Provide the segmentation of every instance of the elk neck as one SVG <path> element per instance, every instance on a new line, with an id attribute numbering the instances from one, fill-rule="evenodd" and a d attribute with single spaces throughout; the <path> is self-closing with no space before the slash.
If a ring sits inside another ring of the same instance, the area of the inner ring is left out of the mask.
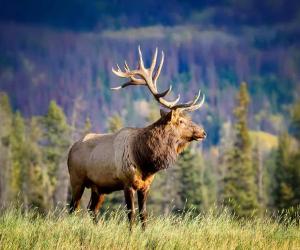
<path id="1" fill-rule="evenodd" d="M 160 170 L 167 168 L 174 163 L 177 157 L 178 153 L 178 148 L 182 146 L 175 131 L 170 125 L 165 123 L 162 118 L 153 124 L 147 127 L 139 129 L 133 142 L 133 153 L 135 161 L 137 165 L 141 170 L 143 175 L 145 176 L 153 174 Z"/>

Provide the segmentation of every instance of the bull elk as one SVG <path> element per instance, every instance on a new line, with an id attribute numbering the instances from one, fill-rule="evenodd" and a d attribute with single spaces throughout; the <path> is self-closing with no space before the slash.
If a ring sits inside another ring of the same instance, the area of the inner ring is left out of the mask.
<path id="1" fill-rule="evenodd" d="M 144 128 L 124 128 L 115 133 L 105 134 L 95 134 L 91 133 L 86 135 L 71 147 L 68 158 L 68 166 L 72 191 L 72 200 L 70 206 L 70 213 L 78 208 L 83 193 L 85 188 L 91 188 L 91 196 L 88 208 L 95 219 L 103 202 L 105 195 L 118 190 L 123 190 L 128 211 L 128 216 L 131 228 L 133 224 L 135 216 L 134 196 L 137 191 L 140 218 L 142 223 L 142 227 L 145 228 L 146 218 L 146 201 L 150 186 L 156 173 L 160 170 L 166 169 L 169 165 L 173 164 L 177 157 L 191 141 L 199 141 L 205 138 L 206 134 L 203 128 L 194 123 L 187 115 L 187 113 L 198 109 L 203 105 L 205 97 L 204 94 L 199 102 L 200 95 L 200 91 L 193 101 L 179 104 L 180 95 L 173 101 L 168 101 L 164 98 L 171 90 L 171 86 L 165 91 L 159 93 L 157 89 L 157 80 L 160 74 L 164 60 L 164 53 L 162 52 L 160 63 L 156 71 L 157 49 L 154 54 L 150 68 L 146 68 L 144 64 L 141 51 L 139 46 L 139 61 L 138 68 L 134 70 L 130 69 L 125 61 L 124 72 L 117 65 L 117 69 L 112 68 L 112 72 L 119 77 L 128 79 L 129 81 L 118 87 L 112 89 L 120 89 L 131 85 L 138 86 L 147 86 L 156 101 L 169 111 L 165 111 L 161 110 L 161 117 L 154 123 Z"/>

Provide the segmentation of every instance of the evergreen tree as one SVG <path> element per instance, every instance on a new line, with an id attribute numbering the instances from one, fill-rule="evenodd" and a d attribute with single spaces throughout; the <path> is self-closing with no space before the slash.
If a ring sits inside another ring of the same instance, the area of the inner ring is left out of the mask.
<path id="1" fill-rule="evenodd" d="M 295 196 L 293 202 L 293 206 L 299 205 L 300 203 L 300 101 L 299 101 L 293 106 L 292 113 L 291 130 L 296 140 L 296 145 L 291 157 L 292 170 L 293 176 L 292 180 L 294 192 Z"/>
<path id="2" fill-rule="evenodd" d="M 259 214 L 262 215 L 267 202 L 266 203 L 267 199 L 265 191 L 266 191 L 266 185 L 265 183 L 267 179 L 268 181 L 268 176 L 265 176 L 264 155 L 260 137 L 253 141 L 253 143 L 252 162 L 255 175 L 255 182 L 257 189 L 257 197 L 259 205 Z"/>
<path id="3" fill-rule="evenodd" d="M 299 101 L 293 105 L 291 112 L 291 124 L 290 128 L 291 134 L 292 135 L 295 137 L 298 142 L 300 142 L 300 101 Z"/>
<path id="4" fill-rule="evenodd" d="M 14 115 L 10 140 L 11 146 L 12 163 L 11 172 L 11 181 L 12 189 L 11 187 L 12 198 L 19 201 L 23 206 L 26 211 L 30 207 L 38 207 L 42 212 L 46 209 L 44 197 L 45 187 L 44 189 L 45 180 L 48 179 L 47 172 L 43 174 L 42 152 L 39 143 L 41 139 L 41 132 L 38 121 L 34 116 L 27 127 L 19 111 Z"/>
<path id="5" fill-rule="evenodd" d="M 194 208 L 198 213 L 200 211 L 203 205 L 203 195 L 202 191 L 203 181 L 202 157 L 195 149 L 190 146 L 185 150 L 181 154 L 176 165 L 178 166 L 179 171 L 180 184 L 179 195 L 181 203 L 182 209 L 184 205 L 186 209 Z"/>
<path id="6" fill-rule="evenodd" d="M 16 112 L 13 119 L 11 134 L 10 138 L 12 163 L 11 168 L 11 197 L 13 200 L 17 200 L 22 203 L 26 209 L 28 206 L 28 170 L 27 159 L 28 155 L 26 149 L 25 126 L 24 120 L 20 112 Z"/>
<path id="7" fill-rule="evenodd" d="M 70 128 L 68 124 L 64 113 L 62 109 L 57 105 L 55 101 L 51 101 L 49 105 L 48 111 L 46 115 L 43 120 L 44 128 L 44 149 L 45 163 L 47 166 L 47 172 L 50 179 L 50 185 L 48 188 L 48 192 L 53 201 L 54 206 L 59 202 L 66 202 L 67 197 L 68 177 L 66 162 L 67 151 L 69 144 L 70 133 Z M 51 206 L 52 204 L 48 204 Z"/>
<path id="8" fill-rule="evenodd" d="M 218 204 L 222 204 L 224 197 L 223 198 L 224 190 L 224 179 L 227 174 L 227 164 L 229 160 L 230 153 L 232 149 L 233 145 L 233 131 L 231 122 L 230 120 L 223 123 L 221 131 L 221 136 L 219 148 L 219 156 L 216 168 L 217 168 L 216 172 L 217 178 L 217 202 Z"/>
<path id="9" fill-rule="evenodd" d="M 246 83 L 242 83 L 237 98 L 237 105 L 234 111 L 236 122 L 234 126 L 235 136 L 233 147 L 229 154 L 227 162 L 227 172 L 224 181 L 224 204 L 235 214 L 240 217 L 247 217 L 253 214 L 258 207 L 257 195 L 255 183 L 255 174 L 253 168 L 251 153 L 251 146 L 247 123 L 248 107 L 250 100 Z"/>
<path id="10" fill-rule="evenodd" d="M 276 209 L 286 209 L 290 207 L 295 196 L 294 191 L 292 186 L 293 172 L 293 166 L 291 160 L 291 139 L 287 132 L 285 132 L 280 135 L 279 140 L 279 144 L 276 156 L 275 180 L 276 185 L 274 191 L 274 204 Z"/>
<path id="11" fill-rule="evenodd" d="M 10 170 L 10 145 L 9 145 L 11 129 L 12 119 L 12 110 L 10 104 L 9 97 L 4 93 L 0 91 L 0 122 L 1 120 L 0 129 L 0 207 L 4 207 L 7 203 L 9 191 L 9 184 L 10 176 L 9 178 Z"/>
<path id="12" fill-rule="evenodd" d="M 28 172 L 29 178 L 29 203 L 32 207 L 36 207 L 42 212 L 47 212 L 47 203 L 49 198 L 47 195 L 47 187 L 50 186 L 50 182 L 46 166 L 43 161 L 43 156 L 41 147 L 40 143 L 42 138 L 42 130 L 39 117 L 32 117 L 29 124 L 27 131 L 27 149 L 30 155 L 28 163 L 29 165 L 29 174 Z"/>
<path id="13" fill-rule="evenodd" d="M 297 142 L 296 149 L 295 149 L 291 158 L 292 163 L 293 167 L 293 183 L 294 191 L 295 195 L 293 203 L 294 206 L 297 205 L 299 206 L 300 202 L 300 101 L 299 101 L 294 105 L 292 113 L 292 121 L 291 123 L 293 135 L 295 136 Z"/>
<path id="14" fill-rule="evenodd" d="M 291 209 L 294 207 L 299 206 L 300 202 L 300 102 L 298 102 L 293 105 L 291 113 L 291 123 L 290 127 L 291 135 L 296 139 L 293 141 L 287 132 L 280 136 L 279 145 L 276 161 L 276 182 L 277 184 L 275 190 L 275 207 L 278 209 Z"/>

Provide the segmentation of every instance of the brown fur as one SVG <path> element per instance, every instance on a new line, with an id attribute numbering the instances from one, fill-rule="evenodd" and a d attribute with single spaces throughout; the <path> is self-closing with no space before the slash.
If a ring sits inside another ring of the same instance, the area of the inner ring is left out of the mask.
<path id="1" fill-rule="evenodd" d="M 175 162 L 177 156 L 181 151 L 181 147 L 183 147 L 189 143 L 188 141 L 181 141 L 176 130 L 178 128 L 171 123 L 171 111 L 170 113 L 162 117 L 158 121 L 151 125 L 145 128 L 141 129 L 134 139 L 133 144 L 133 153 L 135 161 L 145 175 L 155 173 L 160 170 L 165 169 Z"/>
<path id="2" fill-rule="evenodd" d="M 85 187 L 89 187 L 93 190 L 89 207 L 96 216 L 104 199 L 104 194 L 123 189 L 125 193 L 126 201 L 127 205 L 130 210 L 130 221 L 132 225 L 132 220 L 134 205 L 132 202 L 133 192 L 138 191 L 140 199 L 139 204 L 143 226 L 145 225 L 146 211 L 145 205 L 148 191 L 156 172 L 160 170 L 165 169 L 174 163 L 179 153 L 193 140 L 198 140 L 205 137 L 205 132 L 188 117 L 181 112 L 174 110 L 168 113 L 162 112 L 161 118 L 156 122 L 145 128 L 125 128 L 114 134 L 89 134 L 74 144 L 69 152 L 68 165 L 72 189 L 72 195 L 71 212 L 77 208 L 84 189 Z"/>

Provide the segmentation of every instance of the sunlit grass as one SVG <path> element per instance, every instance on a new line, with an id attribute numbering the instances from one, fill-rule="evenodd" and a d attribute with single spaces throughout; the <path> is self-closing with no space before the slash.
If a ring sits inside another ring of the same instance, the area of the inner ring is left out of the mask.
<path id="1" fill-rule="evenodd" d="M 144 233 L 138 224 L 130 233 L 128 226 L 126 213 L 121 209 L 119 211 L 101 216 L 97 225 L 92 222 L 87 213 L 83 212 L 70 216 L 65 212 L 59 213 L 55 212 L 43 217 L 34 212 L 30 212 L 25 214 L 16 209 L 8 209 L 0 215 L 0 249 L 7 249 L 300 249 L 300 227 L 294 223 L 286 223 L 282 224 L 270 219 L 258 219 L 247 221 L 236 220 L 225 212 L 220 214 L 213 211 L 194 217 L 187 213 L 185 216 L 150 217 L 148 227 Z"/>

